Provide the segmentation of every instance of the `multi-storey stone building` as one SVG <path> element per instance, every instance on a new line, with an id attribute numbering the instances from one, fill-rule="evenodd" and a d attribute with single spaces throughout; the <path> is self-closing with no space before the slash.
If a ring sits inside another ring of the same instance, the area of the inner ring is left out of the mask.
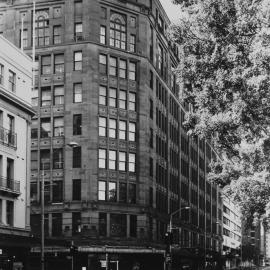
<path id="1" fill-rule="evenodd" d="M 202 265 L 205 260 L 216 261 L 216 252 L 221 251 L 221 229 L 217 222 L 222 220 L 221 198 L 217 187 L 206 181 L 206 168 L 215 155 L 208 142 L 188 137 L 182 125 L 187 107 L 181 106 L 179 88 L 171 71 L 179 62 L 180 58 L 177 46 L 168 41 L 166 31 L 170 22 L 158 0 L 81 0 L 53 1 L 36 0 L 35 38 L 37 70 L 32 102 L 39 112 L 32 125 L 31 224 L 34 235 L 40 233 L 40 180 L 43 169 L 45 173 L 45 229 L 47 238 L 66 240 L 78 247 L 78 253 L 74 257 L 76 268 L 100 269 L 130 269 L 138 263 L 146 269 L 163 269 L 165 249 L 163 240 L 169 221 L 169 213 L 184 207 L 191 207 L 174 216 L 174 225 L 182 230 L 177 244 L 187 251 L 182 254 L 175 253 L 174 258 L 182 256 L 181 264 L 191 264 L 195 261 Z M 26 52 L 32 53 L 33 3 L 29 0 L 4 1 L 0 0 L 0 32 L 15 44 L 23 46 Z M 69 248 L 52 243 L 45 248 L 46 264 L 52 269 L 58 265 L 71 265 L 67 257 Z M 69 148 L 69 142 L 77 143 L 77 147 Z M 200 249 L 197 256 L 192 249 Z"/>
<path id="2" fill-rule="evenodd" d="M 22 266 L 27 254 L 30 249 L 30 163 L 30 131 L 31 118 L 34 114 L 31 104 L 32 60 L 0 35 L 0 269 L 11 269 L 13 263 L 18 267 Z"/>
<path id="3" fill-rule="evenodd" d="M 223 201 L 223 254 L 226 258 L 226 267 L 230 269 L 236 267 L 240 264 L 242 257 L 242 219 L 239 207 L 236 206 L 234 202 L 230 200 L 227 196 Z"/>

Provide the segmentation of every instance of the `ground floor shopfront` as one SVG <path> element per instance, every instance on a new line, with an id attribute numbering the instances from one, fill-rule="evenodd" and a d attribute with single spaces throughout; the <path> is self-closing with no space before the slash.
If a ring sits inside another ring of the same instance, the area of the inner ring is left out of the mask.
<path id="1" fill-rule="evenodd" d="M 32 244 L 33 246 L 33 240 L 32 238 L 28 236 L 17 235 L 1 234 L 0 232 L 0 270 L 24 270 L 26 269 L 26 265 L 30 254 L 31 246 Z"/>
<path id="2" fill-rule="evenodd" d="M 71 254 L 68 248 L 64 249 L 55 247 L 53 248 L 45 248 L 45 270 L 112 270 L 165 270 L 164 259 L 164 251 L 150 248 L 124 248 L 102 247 L 78 247 L 78 252 Z M 35 248 L 29 257 L 27 269 L 30 270 L 40 270 L 40 254 Z"/>
<path id="3" fill-rule="evenodd" d="M 203 249 L 193 248 L 180 248 L 172 249 L 172 253 L 168 260 L 168 254 L 165 253 L 165 249 L 161 248 L 146 247 L 123 246 L 109 246 L 105 245 L 101 246 L 84 246 L 76 245 L 76 252 L 70 252 L 70 244 L 64 247 L 62 246 L 45 246 L 45 270 L 129 270 L 165 270 L 169 269 L 174 270 L 196 270 L 205 269 L 205 265 L 212 270 L 222 269 L 222 265 L 223 263 L 220 254 L 214 251 L 208 251 L 205 253 Z M 40 247 L 32 248 L 28 261 L 26 270 L 40 270 Z"/>

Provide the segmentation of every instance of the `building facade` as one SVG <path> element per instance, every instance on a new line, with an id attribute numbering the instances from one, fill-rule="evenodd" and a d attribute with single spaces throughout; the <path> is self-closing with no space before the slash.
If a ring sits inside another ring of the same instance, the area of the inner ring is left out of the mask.
<path id="1" fill-rule="evenodd" d="M 223 201 L 223 254 L 226 259 L 226 267 L 229 269 L 237 267 L 240 264 L 242 255 L 242 219 L 241 215 L 240 210 L 233 201 L 226 197 Z"/>
<path id="2" fill-rule="evenodd" d="M 37 0 L 35 16 L 35 40 L 37 69 L 32 101 L 38 113 L 32 124 L 31 183 L 31 227 L 35 235 L 40 235 L 40 179 L 44 171 L 45 187 L 45 230 L 47 240 L 66 240 L 67 246 L 59 242 L 46 245 L 45 252 L 46 266 L 53 270 L 58 264 L 70 266 L 69 246 L 72 242 L 79 250 L 74 256 L 74 267 L 92 269 L 131 269 L 139 265 L 145 269 L 163 269 L 165 252 L 164 237 L 169 223 L 170 213 L 185 207 L 191 207 L 173 216 L 174 229 L 173 260 L 176 265 L 191 265 L 196 261 L 198 268 L 206 263 L 216 263 L 221 247 L 222 200 L 218 188 L 206 180 L 208 164 L 217 157 L 208 143 L 203 140 L 188 137 L 183 126 L 184 115 L 189 106 L 180 102 L 180 93 L 175 76 L 170 70 L 180 62 L 178 47 L 167 39 L 166 32 L 170 22 L 158 0 L 113 0 L 51 1 Z M 32 54 L 33 5 L 31 0 L 15 0 L 11 1 L 0 1 L 0 32 L 16 45 L 22 45 L 27 53 Z M 38 268 L 39 247 L 33 249 L 33 257 L 36 251 L 37 260 L 32 259 L 30 269 Z M 72 148 L 68 146 L 72 142 L 78 145 Z M 178 247 L 186 252 L 180 253 Z"/>
<path id="3" fill-rule="evenodd" d="M 30 152 L 31 144 L 30 140 L 31 128 L 31 118 L 34 114 L 31 103 L 32 64 L 31 59 L 24 54 L 17 48 L 0 35 L 0 252 L 0 269 L 8 269 L 13 263 L 18 267 L 22 266 L 27 253 L 30 249 L 30 245 L 24 243 L 29 240 L 30 234 Z"/>

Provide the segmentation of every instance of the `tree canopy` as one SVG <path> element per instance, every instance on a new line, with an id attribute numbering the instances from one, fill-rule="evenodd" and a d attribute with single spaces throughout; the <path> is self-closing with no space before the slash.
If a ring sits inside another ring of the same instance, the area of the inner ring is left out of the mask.
<path id="1" fill-rule="evenodd" d="M 170 36 L 172 40 L 180 45 L 182 49 L 182 55 L 181 62 L 175 71 L 179 82 L 183 87 L 181 98 L 193 105 L 193 110 L 186 113 L 186 126 L 191 134 L 209 139 L 222 158 L 212 165 L 212 169 L 209 175 L 210 179 L 226 187 L 226 191 L 239 202 L 244 214 L 252 217 L 254 213 L 262 214 L 269 199 L 270 194 L 269 177 L 270 151 L 270 48 L 270 0 L 173 0 L 174 3 L 181 5 L 181 14 L 179 14 L 179 21 L 171 27 Z"/>

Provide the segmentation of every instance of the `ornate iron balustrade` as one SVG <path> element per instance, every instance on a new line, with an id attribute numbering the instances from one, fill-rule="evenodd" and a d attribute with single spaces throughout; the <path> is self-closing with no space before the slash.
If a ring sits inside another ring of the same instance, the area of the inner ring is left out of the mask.
<path id="1" fill-rule="evenodd" d="M 8 192 L 12 191 L 10 192 L 20 193 L 20 182 L 18 181 L 1 176 L 0 177 L 0 190 L 3 190 Z"/>
<path id="2" fill-rule="evenodd" d="M 9 130 L 2 127 L 0 127 L 0 143 L 8 146 L 13 148 L 17 148 L 17 134 Z"/>

